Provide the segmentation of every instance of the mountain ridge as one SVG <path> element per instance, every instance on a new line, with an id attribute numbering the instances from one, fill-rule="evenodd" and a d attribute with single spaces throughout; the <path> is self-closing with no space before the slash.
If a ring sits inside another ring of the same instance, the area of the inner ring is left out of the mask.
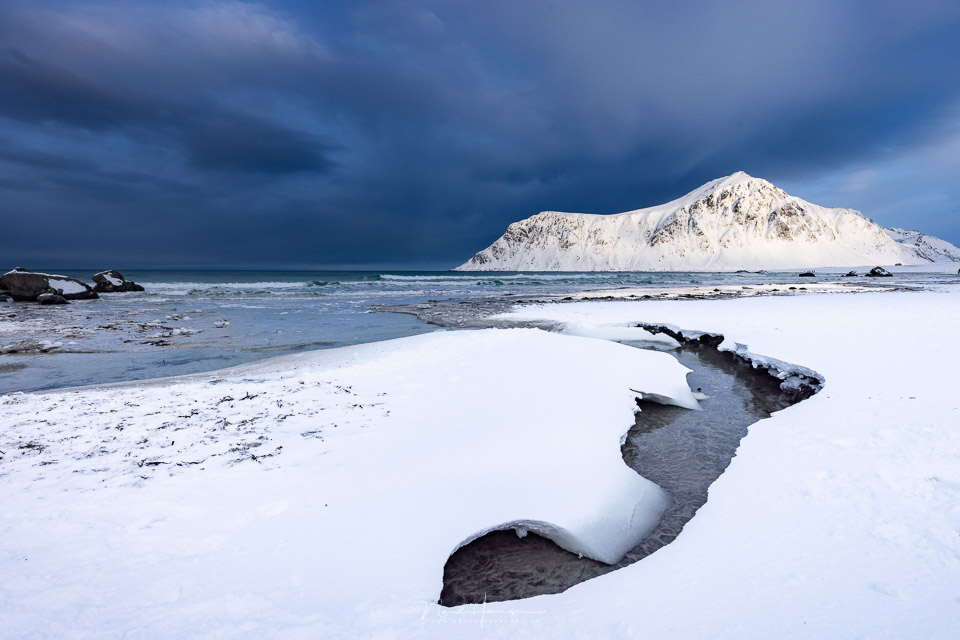
<path id="1" fill-rule="evenodd" d="M 876 264 L 917 264 L 960 260 L 960 249 L 938 238 L 900 229 L 888 231 L 853 209 L 821 207 L 791 195 L 767 181 L 741 171 L 713 180 L 681 197 L 661 205 L 614 214 L 598 214 L 545 211 L 510 225 L 499 239 L 454 270 L 529 271 L 715 271 L 746 269 L 776 269 L 861 266 Z"/>

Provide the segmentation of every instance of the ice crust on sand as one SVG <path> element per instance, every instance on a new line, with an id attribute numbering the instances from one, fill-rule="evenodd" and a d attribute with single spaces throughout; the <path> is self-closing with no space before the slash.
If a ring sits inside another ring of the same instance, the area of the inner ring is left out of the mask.
<path id="1" fill-rule="evenodd" d="M 698 405 L 685 380 L 688 370 L 669 354 L 643 351 L 602 340 L 558 335 L 534 329 L 490 330 L 437 333 L 342 349 L 293 355 L 206 375 L 40 394 L 13 394 L 0 398 L 0 537 L 0 637 L 14 637 L 28 629 L 66 629 L 78 624 L 101 630 L 129 629 L 132 620 L 152 619 L 152 633 L 179 638 L 195 614 L 214 629 L 209 612 L 323 611 L 325 615 L 435 600 L 440 594 L 444 563 L 457 547 L 492 529 L 517 528 L 540 532 L 572 552 L 614 563 L 655 524 L 668 499 L 662 491 L 623 464 L 619 444 L 634 421 L 637 394 L 654 394 L 691 409 Z"/>

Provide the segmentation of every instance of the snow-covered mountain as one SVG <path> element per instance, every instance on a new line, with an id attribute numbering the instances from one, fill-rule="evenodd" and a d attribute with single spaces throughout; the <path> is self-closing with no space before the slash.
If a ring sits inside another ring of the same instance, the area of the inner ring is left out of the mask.
<path id="1" fill-rule="evenodd" d="M 891 227 L 883 230 L 896 241 L 916 254 L 927 262 L 941 263 L 946 262 L 960 262 L 960 248 L 942 239 L 924 234 L 918 231 Z"/>
<path id="2" fill-rule="evenodd" d="M 543 212 L 510 225 L 502 237 L 455 270 L 546 271 L 781 269 L 929 263 L 960 259 L 960 249 L 942 240 L 897 229 L 886 230 L 852 209 L 821 207 L 790 195 L 767 181 L 738 172 L 730 176 L 712 181 L 676 200 L 654 207 L 613 215 Z"/>

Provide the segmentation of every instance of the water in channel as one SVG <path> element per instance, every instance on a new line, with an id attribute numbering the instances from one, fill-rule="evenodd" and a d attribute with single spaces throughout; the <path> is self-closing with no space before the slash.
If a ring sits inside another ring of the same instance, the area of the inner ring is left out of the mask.
<path id="1" fill-rule="evenodd" d="M 706 501 L 709 486 L 727 468 L 750 425 L 791 404 L 779 389 L 779 381 L 709 346 L 687 346 L 671 352 L 692 371 L 687 378 L 692 389 L 700 388 L 707 398 L 701 401 L 702 412 L 644 401 L 622 449 L 624 462 L 642 476 L 656 483 L 670 495 L 671 503 L 655 529 L 614 566 L 567 552 L 549 540 L 532 533 L 521 539 L 513 530 L 494 531 L 457 550 L 446 563 L 440 604 L 450 606 L 471 603 L 503 601 L 565 591 L 572 586 L 638 561 L 675 539 L 686 523 Z"/>

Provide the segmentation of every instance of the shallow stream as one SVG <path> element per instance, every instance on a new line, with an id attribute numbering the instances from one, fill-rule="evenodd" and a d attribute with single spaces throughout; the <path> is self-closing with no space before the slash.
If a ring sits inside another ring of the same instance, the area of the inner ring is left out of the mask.
<path id="1" fill-rule="evenodd" d="M 642 476 L 656 483 L 670 495 L 671 503 L 655 529 L 616 565 L 609 565 L 565 551 L 551 541 L 532 533 L 521 539 L 512 529 L 492 532 L 457 550 L 449 559 L 445 568 L 440 603 L 447 606 L 471 603 L 503 601 L 565 591 L 569 587 L 636 562 L 674 540 L 706 500 L 708 488 L 728 466 L 749 426 L 791 403 L 780 391 L 779 382 L 767 373 L 757 371 L 710 346 L 687 346 L 670 351 L 693 372 L 687 376 L 692 390 L 700 388 L 707 398 L 701 400 L 702 412 L 644 401 L 622 448 L 624 462 Z M 629 343 L 635 346 L 649 348 L 649 344 Z"/>

